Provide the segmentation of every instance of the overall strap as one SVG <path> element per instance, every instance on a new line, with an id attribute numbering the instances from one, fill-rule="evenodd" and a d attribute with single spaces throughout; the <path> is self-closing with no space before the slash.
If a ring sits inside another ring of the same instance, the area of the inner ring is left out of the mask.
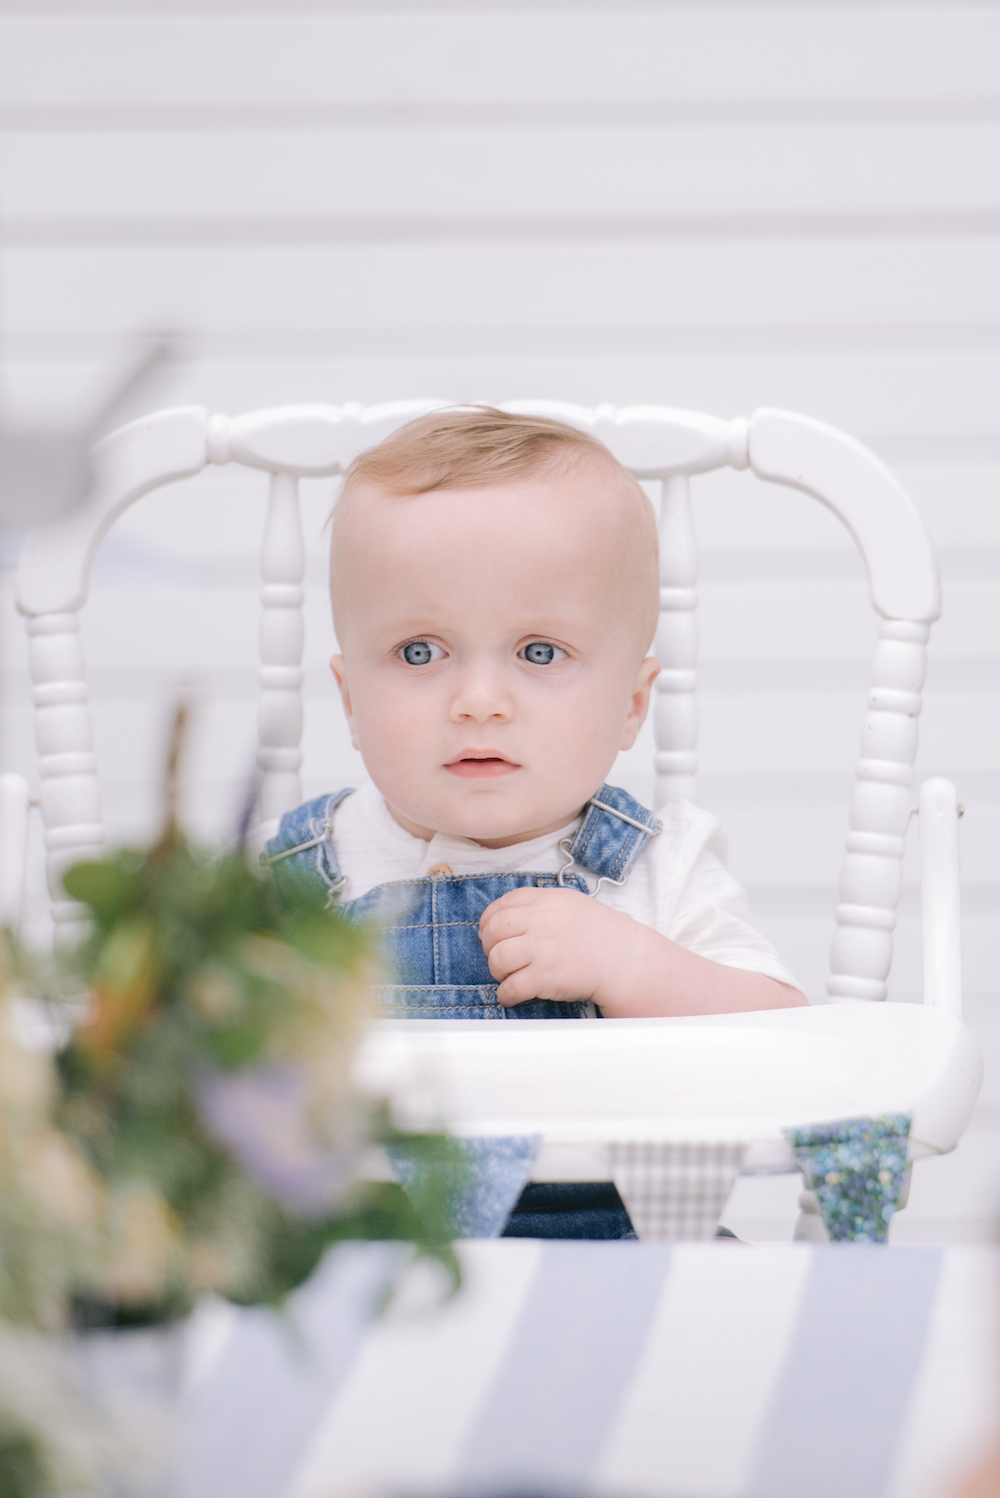
<path id="1" fill-rule="evenodd" d="M 299 867 L 317 875 L 335 895 L 345 883 L 337 861 L 332 838 L 333 815 L 337 806 L 354 791 L 349 787 L 332 794 L 324 794 L 284 814 L 281 819 L 277 833 L 265 846 L 261 859 L 265 866 L 281 864 L 294 858 Z"/>
<path id="2" fill-rule="evenodd" d="M 651 836 L 658 836 L 663 825 L 643 806 L 624 790 L 604 784 L 588 803 L 585 817 L 573 840 L 562 845 L 571 861 L 599 876 L 599 883 L 605 879 L 618 884 L 624 884 L 637 857 Z"/>

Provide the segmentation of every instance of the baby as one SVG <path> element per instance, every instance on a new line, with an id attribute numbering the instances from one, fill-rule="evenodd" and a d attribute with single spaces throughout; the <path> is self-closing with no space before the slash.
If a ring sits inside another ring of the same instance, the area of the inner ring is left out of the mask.
<path id="1" fill-rule="evenodd" d="M 787 1007 L 807 1002 L 772 948 L 750 924 L 744 895 L 712 848 L 715 819 L 684 800 L 651 811 L 605 781 L 619 750 L 630 748 L 645 717 L 659 664 L 649 653 L 658 611 L 657 531 L 644 490 L 597 439 L 554 420 L 465 407 L 422 416 L 358 458 L 347 473 L 333 521 L 331 592 L 339 653 L 331 661 L 353 737 L 371 780 L 362 790 L 323 796 L 286 815 L 266 852 L 269 862 L 306 871 L 326 884 L 348 915 L 380 925 L 392 981 L 379 992 L 386 1013 L 399 1017 L 475 1019 L 667 1016 Z"/>

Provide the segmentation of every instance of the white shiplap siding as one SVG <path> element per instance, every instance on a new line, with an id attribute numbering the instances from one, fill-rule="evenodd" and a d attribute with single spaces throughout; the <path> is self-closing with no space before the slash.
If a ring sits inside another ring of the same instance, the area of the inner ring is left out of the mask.
<path id="1" fill-rule="evenodd" d="M 288 401 L 373 402 L 413 396 L 666 403 L 732 416 L 776 404 L 851 430 L 890 463 L 914 496 L 941 551 L 946 607 L 933 636 L 918 772 L 951 774 L 963 798 L 968 1012 L 1000 1059 L 995 1013 L 1000 877 L 1000 45 L 1000 4 L 721 4 L 349 5 L 12 3 L 0 4 L 0 350 L 6 410 L 35 420 L 95 405 L 123 337 L 171 327 L 189 336 L 190 360 L 173 370 L 156 404 L 202 403 L 229 413 Z M 728 472 L 699 481 L 694 492 L 701 553 L 702 799 L 724 817 L 735 871 L 812 995 L 820 997 L 874 625 L 859 564 L 839 524 L 809 500 Z M 188 689 L 199 703 L 189 777 L 190 820 L 209 836 L 231 826 L 252 755 L 256 694 L 257 548 L 264 498 L 261 479 L 217 471 L 141 503 L 115 530 L 99 564 L 85 629 L 110 835 L 146 833 L 157 821 L 156 770 L 170 701 Z M 333 644 L 325 599 L 323 525 L 336 490 L 308 484 L 307 793 L 359 776 L 325 665 Z M 988 1125 L 1000 1098 L 994 1065 L 977 1128 L 942 1187 L 917 1185 L 910 1232 L 977 1233 L 1000 1197 Z M 4 659 L 0 767 L 33 771 L 23 639 L 10 609 L 8 571 L 0 643 Z M 920 991 L 915 863 L 910 857 L 891 995 L 912 1000 Z M 620 770 L 638 794 L 649 794 L 648 733 Z"/>

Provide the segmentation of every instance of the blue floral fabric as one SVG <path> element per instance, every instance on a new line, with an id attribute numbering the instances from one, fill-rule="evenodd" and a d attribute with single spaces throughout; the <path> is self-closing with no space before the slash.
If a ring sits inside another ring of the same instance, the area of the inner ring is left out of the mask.
<path id="1" fill-rule="evenodd" d="M 451 1202 L 452 1232 L 457 1239 L 499 1237 L 526 1183 L 541 1141 L 541 1134 L 518 1136 L 462 1139 L 458 1141 L 466 1158 L 467 1171 L 457 1198 Z M 403 1159 L 390 1148 L 388 1152 L 394 1174 L 404 1189 L 413 1181 L 417 1168 L 411 1161 Z"/>
<path id="2" fill-rule="evenodd" d="M 834 1121 L 823 1125 L 784 1130 L 810 1190 L 814 1191 L 831 1241 L 886 1243 L 888 1227 L 906 1182 L 908 1138 L 912 1115 L 905 1113 Z"/>

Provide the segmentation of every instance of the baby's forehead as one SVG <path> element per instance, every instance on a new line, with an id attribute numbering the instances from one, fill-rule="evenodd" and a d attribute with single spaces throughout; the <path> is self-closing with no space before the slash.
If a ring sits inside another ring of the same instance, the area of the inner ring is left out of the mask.
<path id="1" fill-rule="evenodd" d="M 628 605 L 621 592 L 633 589 L 639 574 L 656 565 L 649 553 L 650 537 L 621 503 L 603 502 L 600 493 L 577 491 L 570 477 L 556 482 L 522 483 L 470 491 L 440 490 L 409 497 L 359 492 L 356 506 L 334 538 L 333 591 L 347 589 L 362 606 L 370 608 L 376 594 L 383 597 L 389 576 L 395 601 L 469 598 L 472 578 L 488 592 L 496 608 L 505 593 L 513 604 L 529 598 L 537 611 L 545 599 L 573 595 L 575 610 L 594 618 Z M 367 575 L 373 587 L 364 590 L 361 578 Z"/>
<path id="2" fill-rule="evenodd" d="M 648 498 L 631 479 L 627 490 L 615 483 L 615 472 L 582 473 L 576 467 L 515 482 L 462 490 L 442 488 L 417 494 L 394 494 L 370 484 L 357 484 L 347 495 L 345 509 L 335 516 L 331 581 L 335 621 L 363 615 L 369 620 L 407 613 L 412 599 L 415 612 L 444 611 L 451 602 L 474 617 L 483 608 L 500 609 L 504 599 L 540 618 L 552 612 L 553 625 L 566 605 L 577 619 L 590 618 L 597 627 L 610 617 L 637 615 L 639 634 L 651 634 L 658 602 L 656 521 Z"/>
<path id="3" fill-rule="evenodd" d="M 625 548 L 624 527 L 597 524 L 591 506 L 559 487 L 526 483 L 467 491 L 443 489 L 410 496 L 367 491 L 352 496 L 349 510 L 333 537 L 334 572 L 391 574 L 396 590 L 425 592 L 434 580 L 449 581 L 466 568 L 512 582 L 529 577 L 564 578 L 568 572 L 592 575 L 601 568 L 613 567 Z"/>

